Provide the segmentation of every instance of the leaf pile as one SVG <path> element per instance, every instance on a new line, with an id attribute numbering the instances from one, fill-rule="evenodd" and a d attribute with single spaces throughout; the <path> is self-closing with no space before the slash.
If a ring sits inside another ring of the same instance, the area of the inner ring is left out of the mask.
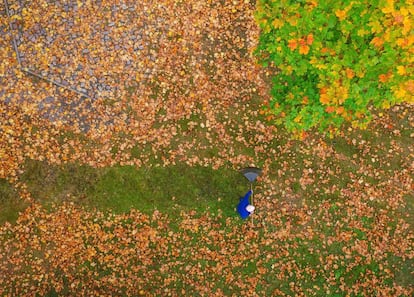
<path id="1" fill-rule="evenodd" d="M 217 140 L 227 144 L 231 142 L 231 133 L 223 120 L 231 116 L 242 117 L 245 105 L 257 94 L 266 95 L 259 68 L 250 57 L 258 31 L 249 12 L 254 7 L 248 2 L 235 1 L 231 6 L 213 2 L 196 2 L 164 1 L 135 3 L 129 2 L 114 4 L 110 1 L 68 1 L 64 3 L 59 1 L 9 1 L 13 31 L 9 31 L 6 16 L 1 15 L 2 47 L 3 88 L 0 94 L 5 126 L 1 129 L 6 131 L 9 117 L 16 121 L 3 143 L 3 151 L 17 151 L 20 158 L 45 159 L 54 163 L 77 161 L 95 166 L 121 164 L 148 165 L 149 155 L 156 154 L 167 164 L 180 160 L 192 163 L 205 163 L 190 154 L 203 149 L 205 144 Z M 88 94 L 87 98 L 20 71 L 12 47 L 12 35 L 16 38 L 23 66 L 46 78 Z M 21 164 L 11 159 L 1 166 L 1 178 L 17 174 L 13 171 Z M 175 139 L 183 134 L 189 138 L 177 148 Z M 240 159 L 238 152 L 223 152 L 223 156 Z M 16 141 L 22 134 L 19 127 L 26 127 L 24 137 Z"/>
<path id="2" fill-rule="evenodd" d="M 36 293 L 43 295 L 53 292 L 60 294 L 81 295 L 86 294 L 110 296 L 116 295 L 175 296 L 191 295 L 208 296 L 249 295 L 256 296 L 327 295 L 331 294 L 348 295 L 358 295 L 409 296 L 413 291 L 393 282 L 400 268 L 394 264 L 399 259 L 412 259 L 414 255 L 412 247 L 413 234 L 403 220 L 390 217 L 384 210 L 369 206 L 370 197 L 362 197 L 356 193 L 358 185 L 354 192 L 345 193 L 347 201 L 333 203 L 325 202 L 318 207 L 305 205 L 300 208 L 287 210 L 286 205 L 277 210 L 260 215 L 257 229 L 222 216 L 198 215 L 194 212 L 180 214 L 178 220 L 168 218 L 155 211 L 152 216 L 144 215 L 135 210 L 123 215 L 104 214 L 100 212 L 88 212 L 71 204 L 65 204 L 48 213 L 38 205 L 33 205 L 20 215 L 16 225 L 6 224 L 0 228 L 1 241 L 0 256 L 0 293 L 24 296 Z"/>

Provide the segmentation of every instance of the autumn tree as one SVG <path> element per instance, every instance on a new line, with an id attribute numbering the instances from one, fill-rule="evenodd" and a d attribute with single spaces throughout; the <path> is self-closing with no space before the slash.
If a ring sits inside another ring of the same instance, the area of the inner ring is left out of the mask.
<path id="1" fill-rule="evenodd" d="M 261 31 L 256 53 L 263 67 L 275 66 L 278 71 L 272 78 L 271 100 L 268 105 L 268 110 L 272 116 L 276 116 L 276 122 L 284 124 L 289 131 L 301 132 L 317 127 L 322 131 L 337 132 L 344 123 L 351 123 L 353 127 L 365 128 L 372 118 L 373 111 L 379 111 L 404 102 L 414 103 L 414 90 L 413 69 L 414 53 L 413 20 L 414 8 L 412 0 L 362 1 L 296 1 L 284 0 L 278 1 L 258 0 L 255 16 Z"/>

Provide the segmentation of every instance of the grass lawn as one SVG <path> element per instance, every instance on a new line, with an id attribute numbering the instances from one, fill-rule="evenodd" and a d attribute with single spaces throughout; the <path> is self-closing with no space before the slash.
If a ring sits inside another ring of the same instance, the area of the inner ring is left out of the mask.
<path id="1" fill-rule="evenodd" d="M 125 220 L 122 226 L 129 226 L 131 211 L 136 209 L 152 218 L 156 212 L 162 216 L 149 222 L 167 242 L 163 253 L 153 245 L 153 252 L 158 260 L 155 266 L 144 266 L 151 280 L 146 284 L 140 282 L 140 288 L 149 295 L 158 294 L 152 282 L 168 277 L 163 271 L 162 266 L 176 279 L 164 287 L 171 292 L 186 292 L 185 294 L 201 295 L 199 285 L 208 283 L 213 293 L 228 295 L 246 293 L 247 289 L 237 282 L 231 287 L 215 272 L 220 271 L 232 277 L 255 277 L 255 291 L 271 295 L 295 294 L 341 296 L 347 287 L 359 286 L 361 277 L 367 281 L 378 279 L 382 283 L 373 291 L 360 288 L 360 292 L 384 292 L 394 294 L 397 287 L 412 288 L 413 259 L 408 254 L 395 254 L 393 240 L 412 229 L 413 203 L 413 192 L 402 178 L 396 178 L 402 171 L 410 168 L 413 141 L 408 120 L 390 111 L 390 120 L 399 119 L 399 132 L 381 130 L 379 123 L 366 131 L 349 131 L 346 136 L 327 139 L 316 135 L 304 142 L 292 141 L 283 144 L 286 149 L 272 160 L 264 153 L 253 156 L 268 168 L 266 175 L 255 185 L 257 210 L 255 228 L 239 219 L 234 209 L 239 197 L 248 189 L 248 181 L 234 168 L 223 166 L 217 169 L 198 165 L 190 166 L 180 162 L 175 165 L 142 167 L 122 166 L 95 168 L 85 165 L 70 164 L 57 166 L 38 161 L 28 160 L 21 178 L 34 198 L 48 209 L 49 216 L 59 212 L 59 204 L 72 202 L 87 209 L 90 213 L 111 211 Z M 20 201 L 14 188 L 3 180 L 1 184 L 2 201 L 1 214 L 2 222 L 14 222 L 27 205 Z M 239 264 L 218 268 L 220 256 L 224 262 L 237 260 L 237 250 L 248 237 L 237 232 L 253 232 L 248 239 L 258 241 L 257 246 L 245 243 L 252 250 L 253 256 L 243 251 Z M 368 255 L 378 253 L 380 236 L 386 236 L 390 242 L 381 247 L 389 252 L 369 261 Z M 280 150 L 280 142 L 276 141 L 267 150 Z M 316 143 L 322 143 L 326 146 L 322 152 Z M 168 226 L 160 229 L 156 225 L 164 223 Z M 394 201 L 400 193 L 404 192 L 400 200 Z M 185 267 L 192 267 L 190 277 Z M 101 273 L 108 263 L 102 262 Z M 205 251 L 196 257 L 195 251 Z M 385 223 L 384 229 L 377 225 Z M 408 225 L 401 229 L 403 222 Z M 198 270 L 199 276 L 193 275 Z"/>
<path id="2" fill-rule="evenodd" d="M 4 70 L 4 88 L 0 90 L 0 175 L 8 178 L 0 180 L 0 296 L 396 296 L 411 296 L 414 292 L 413 234 L 414 198 L 414 106 L 395 106 L 374 119 L 368 129 L 363 131 L 344 126 L 342 134 L 332 138 L 313 131 L 302 141 L 295 140 L 282 128 L 269 121 L 262 109 L 268 95 L 268 73 L 258 67 L 250 55 L 258 32 L 252 14 L 254 7 L 252 1 L 171 1 L 114 3 L 104 0 L 108 7 L 93 14 L 95 1 L 77 1 L 76 8 L 43 1 L 27 2 L 24 14 L 18 1 L 10 1 L 15 13 L 23 14 L 12 19 L 29 32 L 20 36 L 24 42 L 18 47 L 40 72 L 52 75 L 75 88 L 79 79 L 82 88 L 91 90 L 103 98 L 84 98 L 40 80 L 28 79 L 16 66 L 7 16 L 0 14 L 0 32 L 6 32 L 0 42 L 0 69 Z M 248 166 L 262 167 L 263 172 L 254 187 L 255 212 L 251 220 L 242 221 L 235 211 L 236 204 L 250 186 L 238 170 Z M 74 34 L 66 34 L 68 26 Z"/>

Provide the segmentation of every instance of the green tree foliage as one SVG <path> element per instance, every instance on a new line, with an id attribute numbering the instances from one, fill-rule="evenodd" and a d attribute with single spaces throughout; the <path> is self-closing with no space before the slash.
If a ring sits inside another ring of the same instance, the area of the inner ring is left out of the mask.
<path id="1" fill-rule="evenodd" d="M 371 119 L 373 109 L 381 110 L 402 102 L 414 102 L 414 83 L 413 76 L 414 46 L 413 23 L 414 1 L 373 0 L 353 1 L 328 1 L 258 0 L 255 18 L 261 30 L 258 46 L 256 52 L 260 62 L 265 67 L 272 65 L 280 70 L 272 79 L 272 98 L 269 103 L 269 112 L 276 117 L 278 123 L 283 123 L 288 130 L 298 133 L 317 127 L 322 131 L 336 132 L 346 122 L 350 122 L 354 127 L 365 128 Z"/>

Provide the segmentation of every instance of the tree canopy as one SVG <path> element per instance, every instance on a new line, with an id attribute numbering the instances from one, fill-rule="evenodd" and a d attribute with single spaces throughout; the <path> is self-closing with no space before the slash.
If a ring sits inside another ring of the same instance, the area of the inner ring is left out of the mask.
<path id="1" fill-rule="evenodd" d="M 414 102 L 413 58 L 414 46 L 412 18 L 414 11 L 413 1 L 321 1 L 277 1 L 259 0 L 257 4 L 256 19 L 261 29 L 259 42 L 256 52 L 262 65 L 266 67 L 275 66 L 278 71 L 273 75 L 271 97 L 268 107 L 270 113 L 277 116 L 276 121 L 285 125 L 288 130 L 296 132 L 305 131 L 317 126 L 320 130 L 334 132 L 346 122 L 364 129 L 372 118 L 372 111 L 384 109 L 403 102 Z"/>

